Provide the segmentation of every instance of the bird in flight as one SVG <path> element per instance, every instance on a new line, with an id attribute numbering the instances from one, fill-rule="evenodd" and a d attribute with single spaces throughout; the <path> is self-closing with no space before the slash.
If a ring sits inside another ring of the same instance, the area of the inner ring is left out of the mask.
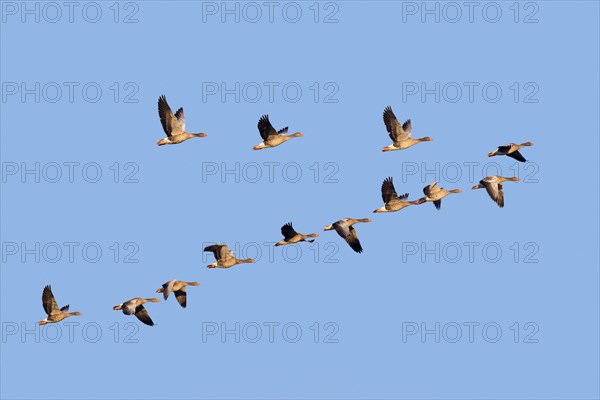
<path id="1" fill-rule="evenodd" d="M 406 120 L 404 124 L 400 124 L 400 123 L 389 105 L 384 109 L 383 118 L 389 136 L 393 142 L 393 144 L 382 148 L 383 152 L 398 150 L 403 150 L 413 146 L 418 143 L 433 140 L 432 138 L 427 136 L 422 138 L 416 139 L 412 138 L 412 125 L 410 119 Z"/>
<path id="2" fill-rule="evenodd" d="M 408 201 L 409 194 L 405 193 L 399 197 L 396 191 L 393 184 L 393 178 L 388 176 L 383 182 L 381 188 L 382 197 L 384 204 L 384 206 L 373 211 L 374 213 L 393 212 L 401 210 L 404 208 L 412 205 L 421 204 L 425 202 L 425 198 L 421 198 L 417 200 L 413 201 Z"/>
<path id="3" fill-rule="evenodd" d="M 186 286 L 198 286 L 201 284 L 198 282 L 189 282 L 172 279 L 162 285 L 162 288 L 157 289 L 155 293 L 163 293 L 164 300 L 167 300 L 171 292 L 173 292 L 178 302 L 182 308 L 186 308 L 187 302 L 187 295 Z"/>
<path id="4" fill-rule="evenodd" d="M 524 147 L 534 146 L 532 142 L 526 142 L 519 144 L 511 143 L 498 147 L 498 149 L 492 152 L 488 153 L 488 157 L 505 155 L 514 159 L 521 162 L 525 162 L 527 161 L 519 151 L 521 149 Z"/>
<path id="5" fill-rule="evenodd" d="M 324 229 L 326 231 L 331 230 L 335 230 L 339 236 L 345 239 L 348 244 L 354 251 L 358 253 L 362 253 L 363 249 L 359 240 L 355 229 L 353 226 L 354 224 L 362 222 L 362 223 L 373 222 L 367 218 L 360 219 L 346 218 L 337 221 L 330 225 L 325 226 Z"/>
<path id="6" fill-rule="evenodd" d="M 472 187 L 473 190 L 483 188 L 485 188 L 487 192 L 490 197 L 500 208 L 504 207 L 504 196 L 502 183 L 506 181 L 517 181 L 521 180 L 517 177 L 488 176 L 479 182 L 479 184 Z"/>
<path id="7" fill-rule="evenodd" d="M 238 259 L 233 256 L 233 251 L 229 250 L 226 244 L 214 244 L 204 248 L 204 251 L 213 253 L 217 261 L 206 266 L 209 268 L 229 268 L 235 265 L 243 263 L 253 263 L 257 261 L 251 258 L 245 259 Z"/>
<path id="8" fill-rule="evenodd" d="M 263 142 L 253 147 L 253 150 L 262 150 L 260 149 L 275 147 L 291 139 L 296 137 L 300 137 L 304 136 L 302 132 L 297 132 L 293 134 L 287 135 L 288 131 L 288 126 L 278 131 L 271 125 L 268 115 L 263 115 L 259 120 L 258 125 L 258 129 Z"/>
<path id="9" fill-rule="evenodd" d="M 293 227 L 291 221 L 281 227 L 281 232 L 284 237 L 284 239 L 276 243 L 275 246 L 278 246 L 290 244 L 306 241 L 310 243 L 314 242 L 314 240 L 308 240 L 308 238 L 314 238 L 320 235 L 313 233 L 307 235 L 301 234 L 295 231 Z"/>
<path id="10" fill-rule="evenodd" d="M 178 144 L 195 137 L 204 137 L 209 136 L 205 133 L 190 133 L 186 132 L 185 119 L 183 107 L 178 109 L 174 115 L 164 95 L 161 95 L 158 100 L 158 112 L 163 129 L 167 136 L 164 138 L 157 141 L 157 145 L 160 146 L 170 144 Z"/>
<path id="11" fill-rule="evenodd" d="M 43 290 L 42 299 L 43 308 L 47 315 L 45 319 L 39 322 L 39 325 L 44 325 L 48 323 L 56 323 L 61 321 L 69 317 L 74 316 L 78 316 L 83 315 L 79 312 L 69 312 L 69 305 L 59 308 L 51 289 L 51 285 L 46 285 Z"/>
<path id="12" fill-rule="evenodd" d="M 143 323 L 152 327 L 154 324 L 143 304 L 150 302 L 160 302 L 160 300 L 156 298 L 141 298 L 137 297 L 127 301 L 120 304 L 114 307 L 113 306 L 113 310 L 121 310 L 126 315 L 131 315 L 133 314 Z"/>

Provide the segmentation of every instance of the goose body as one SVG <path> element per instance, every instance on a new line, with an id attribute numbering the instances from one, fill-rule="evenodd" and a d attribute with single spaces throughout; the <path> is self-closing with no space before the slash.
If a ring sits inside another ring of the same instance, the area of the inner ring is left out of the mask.
<path id="1" fill-rule="evenodd" d="M 292 244 L 304 241 L 311 243 L 315 241 L 307 239 L 317 237 L 320 235 L 313 233 L 307 235 L 301 234 L 295 231 L 293 227 L 291 221 L 281 227 L 281 232 L 284 237 L 284 239 L 276 243 L 275 246 L 279 246 L 283 245 Z"/>
<path id="2" fill-rule="evenodd" d="M 412 125 L 410 119 L 406 120 L 404 124 L 400 124 L 390 106 L 387 106 L 384 110 L 383 117 L 384 123 L 390 138 L 393 142 L 392 145 L 387 146 L 382 149 L 383 152 L 398 150 L 403 150 L 411 147 L 421 142 L 431 141 L 433 139 L 427 136 L 422 138 L 416 139 L 412 138 Z"/>
<path id="3" fill-rule="evenodd" d="M 460 189 L 446 190 L 442 187 L 437 186 L 437 182 L 433 182 L 433 183 L 424 187 L 423 191 L 426 197 L 422 198 L 423 201 L 433 202 L 435 208 L 439 210 L 441 207 L 441 200 L 450 194 L 456 193 L 460 193 L 463 191 Z"/>
<path id="4" fill-rule="evenodd" d="M 126 315 L 134 315 L 143 323 L 152 327 L 154 324 L 143 304 L 150 302 L 160 302 L 160 300 L 156 298 L 138 298 L 140 297 L 131 299 L 113 307 L 113 310 L 121 310 Z"/>
<path id="5" fill-rule="evenodd" d="M 253 147 L 253 150 L 262 150 L 260 149 L 275 147 L 291 139 L 296 137 L 300 137 L 304 136 L 301 132 L 297 132 L 293 134 L 288 135 L 288 126 L 278 131 L 273 127 L 269 120 L 268 115 L 263 115 L 259 120 L 258 125 L 258 129 L 263 142 Z"/>
<path id="6" fill-rule="evenodd" d="M 166 97 L 163 95 L 159 97 L 158 104 L 158 111 L 162 127 L 167 137 L 164 138 L 157 141 L 157 145 L 160 146 L 170 144 L 178 144 L 195 137 L 204 137 L 208 135 L 205 133 L 189 133 L 185 131 L 185 117 L 183 108 L 179 108 L 174 115 L 167 102 Z"/>
<path id="7" fill-rule="evenodd" d="M 157 289 L 155 293 L 163 293 L 164 300 L 167 300 L 171 292 L 173 292 L 178 302 L 182 308 L 186 308 L 187 302 L 187 295 L 186 286 L 198 286 L 201 284 L 198 282 L 189 282 L 172 279 L 162 285 L 162 288 Z"/>
<path id="8" fill-rule="evenodd" d="M 421 204 L 425 202 L 425 199 L 423 198 L 413 201 L 408 201 L 409 194 L 408 193 L 398 196 L 393 184 L 393 178 L 388 176 L 383 182 L 381 188 L 382 197 L 384 204 L 384 206 L 373 211 L 375 213 L 389 212 L 393 212 L 401 210 L 406 207 L 417 204 Z"/>
<path id="9" fill-rule="evenodd" d="M 229 250 L 226 244 L 213 244 L 215 245 L 208 246 L 204 248 L 204 251 L 213 252 L 213 253 L 217 261 L 207 266 L 209 268 L 229 268 L 238 264 L 245 263 L 253 263 L 257 261 L 251 258 L 245 259 L 238 259 L 233 256 L 233 252 Z"/>
<path id="10" fill-rule="evenodd" d="M 504 196 L 502 183 L 506 181 L 517 181 L 521 180 L 517 177 L 488 176 L 479 182 L 479 184 L 472 187 L 473 190 L 483 188 L 485 188 L 487 192 L 490 197 L 500 208 L 504 207 Z"/>
<path id="11" fill-rule="evenodd" d="M 69 305 L 59 308 L 51 289 L 51 285 L 44 286 L 42 297 L 42 302 L 44 310 L 48 316 L 45 319 L 39 322 L 39 325 L 44 325 L 48 323 L 56 323 L 61 321 L 69 317 L 74 316 L 78 316 L 83 315 L 79 312 L 69 312 Z"/>
<path id="12" fill-rule="evenodd" d="M 363 249 L 359 240 L 355 229 L 353 225 L 361 222 L 366 223 L 372 221 L 367 218 L 360 219 L 346 218 L 337 221 L 330 225 L 325 226 L 324 229 L 326 231 L 331 230 L 335 230 L 339 236 L 346 240 L 348 244 L 354 251 L 358 253 L 362 253 Z"/>
<path id="13" fill-rule="evenodd" d="M 521 162 L 525 162 L 527 161 L 519 151 L 521 148 L 531 146 L 535 145 L 531 142 L 527 142 L 519 144 L 511 143 L 506 145 L 500 146 L 495 151 L 488 153 L 488 157 L 505 155 L 514 159 Z"/>

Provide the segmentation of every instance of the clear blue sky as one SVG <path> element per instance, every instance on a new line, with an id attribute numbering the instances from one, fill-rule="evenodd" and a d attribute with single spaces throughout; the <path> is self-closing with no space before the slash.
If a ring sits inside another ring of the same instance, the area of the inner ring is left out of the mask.
<path id="1" fill-rule="evenodd" d="M 39 5 L 39 23 L 16 2 L 2 2 L 2 121 L 1 398 L 18 398 L 580 398 L 599 398 L 598 149 L 599 31 L 597 2 L 498 3 L 501 14 L 481 3 L 471 12 L 438 4 L 439 22 L 417 2 L 342 2 L 318 5 L 301 1 L 299 22 L 292 4 L 275 6 L 271 24 L 267 5 L 258 10 L 239 5 L 240 21 L 221 10 L 222 3 L 144 1 L 127 4 L 99 3 L 101 14 L 83 3 L 73 10 L 73 23 L 65 6 L 58 10 Z M 393 175 L 397 191 L 418 199 L 424 186 L 437 178 L 444 187 L 464 190 L 444 200 L 440 212 L 428 203 L 393 214 L 371 214 L 381 206 L 380 184 L 385 177 Z M 172 278 L 202 282 L 190 290 L 185 311 L 172 299 L 146 307 L 157 325 L 151 328 L 111 308 L 132 296 L 153 297 L 161 284 Z M 177 146 L 156 147 L 162 135 L 155 102 L 164 93 L 173 109 L 184 106 L 189 131 L 210 134 Z M 388 104 L 401 120 L 411 118 L 415 137 L 430 136 L 435 139 L 402 152 L 381 153 L 389 141 L 381 116 Z M 482 192 L 469 189 L 496 165 L 504 176 L 520 175 L 522 182 L 505 184 L 506 208 L 500 209 Z M 50 283 L 58 302 L 84 314 L 28 334 L 44 316 L 40 293 Z M 213 257 L 202 253 L 203 245 L 216 242 L 238 243 L 236 255 L 260 260 L 227 270 L 208 270 Z M 251 151 L 261 141 L 255 124 L 266 113 L 275 127 L 306 134 L 275 149 Z M 323 232 L 323 227 L 343 217 L 372 218 L 374 222 L 356 226 L 365 253 L 356 255 L 334 232 Z M 281 239 L 279 228 L 290 220 L 299 232 L 321 234 L 315 243 L 288 249 L 268 245 Z M 528 165 L 505 157 L 487 158 L 487 153 L 510 141 L 533 141 L 536 146 L 523 149 Z M 235 331 L 238 322 L 240 338 L 221 334 L 223 328 Z M 221 99 L 222 83 L 232 91 Z"/>

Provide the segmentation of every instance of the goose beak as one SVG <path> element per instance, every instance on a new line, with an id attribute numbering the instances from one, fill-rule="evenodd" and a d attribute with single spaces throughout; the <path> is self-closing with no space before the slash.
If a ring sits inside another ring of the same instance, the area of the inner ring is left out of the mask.
<path id="1" fill-rule="evenodd" d="M 122 306 L 120 305 L 116 305 L 118 306 L 114 306 L 113 309 L 114 310 L 121 310 Z"/>
<path id="2" fill-rule="evenodd" d="M 39 325 L 43 325 L 47 324 L 47 321 L 43 320 L 41 321 L 39 321 Z"/>
<path id="3" fill-rule="evenodd" d="M 488 153 L 488 157 L 491 157 L 495 155 L 497 153 L 495 151 L 493 152 Z"/>
<path id="4" fill-rule="evenodd" d="M 478 189 L 479 187 L 479 185 L 474 185 L 472 188 L 472 190 Z"/>

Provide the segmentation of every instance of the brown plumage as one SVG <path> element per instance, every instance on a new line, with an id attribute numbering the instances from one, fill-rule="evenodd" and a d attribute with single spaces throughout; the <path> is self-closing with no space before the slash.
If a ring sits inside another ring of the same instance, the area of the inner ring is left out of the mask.
<path id="1" fill-rule="evenodd" d="M 473 190 L 483 188 L 485 188 L 487 192 L 490 197 L 500 208 L 504 207 L 504 196 L 502 183 L 506 181 L 517 181 L 521 180 L 517 177 L 488 176 L 479 182 L 479 184 L 472 187 Z"/>
<path id="2" fill-rule="evenodd" d="M 439 210 L 441 207 L 441 200 L 450 194 L 457 193 L 461 193 L 462 189 L 446 190 L 442 187 L 437 186 L 437 182 L 433 182 L 432 184 L 426 186 L 423 190 L 425 197 L 420 200 L 426 201 L 433 202 L 435 208 Z"/>
<path id="3" fill-rule="evenodd" d="M 384 204 L 384 206 L 380 208 L 373 211 L 374 213 L 391 212 L 399 211 L 400 210 L 411 205 L 420 204 L 424 203 L 426 199 L 422 198 L 414 201 L 408 201 L 409 194 L 405 193 L 399 197 L 396 191 L 393 184 L 393 178 L 388 176 L 383 182 L 381 188 L 382 197 Z"/>
<path id="4" fill-rule="evenodd" d="M 201 284 L 198 282 L 189 282 L 177 280 L 173 279 L 163 284 L 162 287 L 156 290 L 156 293 L 163 293 L 164 300 L 167 300 L 171 292 L 173 292 L 178 302 L 182 308 L 186 308 L 187 302 L 187 297 L 186 286 L 198 286 Z"/>
<path id="5" fill-rule="evenodd" d="M 137 297 L 127 301 L 113 307 L 113 310 L 121 310 L 126 315 L 134 315 L 143 323 L 152 327 L 154 324 L 143 304 L 150 302 L 160 302 L 160 300 L 156 298 L 141 298 Z"/>
<path id="6" fill-rule="evenodd" d="M 511 143 L 506 145 L 497 147 L 499 148 L 492 152 L 488 153 L 488 157 L 496 156 L 505 155 L 514 159 L 521 162 L 525 162 L 527 161 L 522 155 L 519 150 L 524 147 L 532 146 L 535 145 L 531 142 L 527 142 L 519 144 Z"/>
<path id="7" fill-rule="evenodd" d="M 284 237 L 284 239 L 276 243 L 275 246 L 279 246 L 283 245 L 292 244 L 304 241 L 311 243 L 315 240 L 307 240 L 310 238 L 314 238 L 320 235 L 313 233 L 307 235 L 301 234 L 295 231 L 293 227 L 291 221 L 281 227 L 281 232 Z"/>
<path id="8" fill-rule="evenodd" d="M 157 141 L 157 145 L 160 146 L 170 144 L 178 144 L 194 137 L 204 137 L 208 135 L 205 133 L 189 133 L 185 131 L 185 118 L 183 108 L 179 108 L 174 115 L 167 102 L 166 97 L 163 95 L 158 98 L 158 112 L 163 129 L 167 136 L 167 137 Z"/>
<path id="9" fill-rule="evenodd" d="M 296 137 L 300 137 L 304 136 L 301 132 L 297 132 L 293 134 L 287 135 L 288 130 L 288 126 L 278 131 L 271 125 L 268 115 L 263 115 L 259 120 L 258 125 L 258 129 L 263 142 L 253 147 L 253 150 L 260 150 L 266 148 L 275 147 L 291 139 Z"/>
<path id="10" fill-rule="evenodd" d="M 79 312 L 69 312 L 69 305 L 59 308 L 51 289 L 51 285 L 46 285 L 43 291 L 42 300 L 43 308 L 47 315 L 45 319 L 39 322 L 39 325 L 43 325 L 49 323 L 56 323 L 61 321 L 69 317 L 74 316 L 78 316 L 83 315 Z"/>
<path id="11" fill-rule="evenodd" d="M 213 244 L 215 245 L 208 246 L 204 248 L 204 251 L 213 252 L 213 253 L 217 261 L 207 266 L 209 268 L 229 268 L 235 265 L 243 263 L 253 263 L 257 261 L 251 258 L 245 259 L 238 259 L 233 256 L 233 251 L 229 250 L 226 244 Z"/>
<path id="12" fill-rule="evenodd" d="M 346 218 L 337 221 L 330 225 L 325 226 L 324 229 L 326 231 L 331 230 L 335 230 L 339 236 L 345 239 L 348 244 L 354 251 L 358 253 L 362 253 L 363 249 L 357 235 L 356 231 L 353 226 L 353 225 L 357 223 L 364 222 L 362 223 L 373 222 L 367 218 L 360 219 Z"/>
<path id="13" fill-rule="evenodd" d="M 432 138 L 427 136 L 419 139 L 412 139 L 412 125 L 410 119 L 406 120 L 404 124 L 400 124 L 390 106 L 387 106 L 384 110 L 383 117 L 384 123 L 390 138 L 393 142 L 393 144 L 382 148 L 383 152 L 398 150 L 403 150 L 413 146 L 418 143 L 432 140 Z"/>

